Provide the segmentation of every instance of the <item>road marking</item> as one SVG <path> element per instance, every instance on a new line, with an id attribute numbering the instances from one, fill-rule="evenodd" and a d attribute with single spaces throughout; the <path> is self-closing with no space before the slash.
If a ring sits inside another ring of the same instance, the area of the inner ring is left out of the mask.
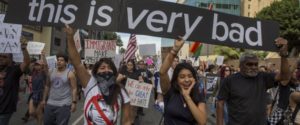
<path id="1" fill-rule="evenodd" d="M 75 122 L 72 123 L 72 125 L 76 125 L 83 119 L 84 115 L 83 114 L 78 118 L 77 118 Z"/>

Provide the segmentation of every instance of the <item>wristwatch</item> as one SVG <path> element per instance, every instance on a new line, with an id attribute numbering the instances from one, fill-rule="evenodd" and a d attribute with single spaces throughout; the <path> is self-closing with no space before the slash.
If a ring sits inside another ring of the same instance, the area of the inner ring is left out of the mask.
<path id="1" fill-rule="evenodd" d="M 72 103 L 76 104 L 77 102 L 76 101 L 72 101 Z"/>

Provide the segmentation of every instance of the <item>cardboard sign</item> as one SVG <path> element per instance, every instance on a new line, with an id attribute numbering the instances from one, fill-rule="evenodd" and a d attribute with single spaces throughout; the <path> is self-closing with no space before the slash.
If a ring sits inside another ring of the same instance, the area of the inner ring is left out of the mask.
<path id="1" fill-rule="evenodd" d="M 152 85 L 150 84 L 144 83 L 140 83 L 139 81 L 128 78 L 127 77 L 126 90 L 127 90 L 131 101 L 130 102 L 131 105 L 146 108 L 148 108 L 149 104 L 150 96 L 152 89 Z"/>
<path id="2" fill-rule="evenodd" d="M 274 43 L 274 41 L 279 35 L 279 24 L 273 21 L 268 21 L 256 20 L 252 18 L 242 17 L 190 6 L 167 2 L 159 1 L 124 0 L 103 0 L 99 1 L 69 0 L 60 1 L 56 0 L 10 0 L 9 2 L 6 22 L 15 23 L 34 25 L 59 26 L 64 26 L 64 24 L 69 24 L 74 27 L 85 29 L 92 29 L 105 31 L 124 32 L 135 34 L 142 34 L 160 37 L 172 38 L 174 39 L 180 36 L 189 41 L 200 41 L 204 43 L 222 45 L 239 48 L 263 50 L 275 51 L 279 50 Z"/>
<path id="3" fill-rule="evenodd" d="M 21 47 L 20 40 L 22 28 L 22 25 L 13 24 L 5 23 L 3 22 L 5 17 L 5 15 L 4 14 L 0 14 L 0 53 L 21 53 Z"/>
<path id="4" fill-rule="evenodd" d="M 156 45 L 154 44 L 141 44 L 143 45 L 139 45 L 139 52 L 141 56 L 152 56 L 156 55 Z"/>
<path id="5" fill-rule="evenodd" d="M 46 57 L 47 62 L 48 66 L 49 69 L 53 69 L 56 68 L 56 64 L 57 60 L 56 61 L 56 56 L 48 56 L 50 57 Z"/>
<path id="6" fill-rule="evenodd" d="M 45 43 L 31 41 L 29 43 L 28 41 L 27 47 L 28 53 L 31 55 L 40 55 L 43 49 L 44 49 Z"/>
<path id="7" fill-rule="evenodd" d="M 24 57 L 22 51 L 20 52 L 22 53 L 13 53 L 13 61 L 18 63 L 22 63 L 24 61 Z"/>
<path id="8" fill-rule="evenodd" d="M 100 58 L 109 57 L 114 57 L 116 53 L 116 41 L 114 40 L 97 40 L 85 39 L 85 60 L 87 64 L 95 64 Z"/>
<path id="9" fill-rule="evenodd" d="M 218 56 L 216 60 L 216 65 L 220 66 L 221 65 L 223 64 L 224 60 L 224 56 Z"/>

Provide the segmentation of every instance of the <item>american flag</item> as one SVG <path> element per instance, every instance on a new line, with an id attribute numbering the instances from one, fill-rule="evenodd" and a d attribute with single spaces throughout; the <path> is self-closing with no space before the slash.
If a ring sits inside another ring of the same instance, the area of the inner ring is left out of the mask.
<path id="1" fill-rule="evenodd" d="M 129 40 L 126 52 L 125 51 L 124 61 L 126 62 L 130 59 L 134 57 L 136 50 L 137 52 L 137 48 L 136 35 L 135 34 L 131 34 Z"/>

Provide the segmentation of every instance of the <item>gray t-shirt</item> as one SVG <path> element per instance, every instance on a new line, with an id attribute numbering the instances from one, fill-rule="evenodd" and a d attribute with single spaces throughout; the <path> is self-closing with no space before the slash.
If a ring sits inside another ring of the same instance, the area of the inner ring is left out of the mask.
<path id="1" fill-rule="evenodd" d="M 243 76 L 241 73 L 237 73 L 228 77 L 222 81 L 221 85 L 222 85 L 218 95 L 218 100 L 225 100 L 228 105 L 229 125 L 267 125 L 266 110 L 266 90 L 271 87 L 275 86 L 275 74 L 267 73 L 260 73 L 255 77 L 252 78 Z"/>
<path id="2" fill-rule="evenodd" d="M 71 87 L 68 77 L 68 75 L 70 71 L 67 69 L 64 71 L 60 73 L 58 73 L 56 69 L 51 72 L 50 70 L 51 75 L 50 73 L 51 86 L 50 88 L 49 97 L 47 103 L 48 104 L 55 106 L 58 106 L 71 105 L 72 98 Z"/>

